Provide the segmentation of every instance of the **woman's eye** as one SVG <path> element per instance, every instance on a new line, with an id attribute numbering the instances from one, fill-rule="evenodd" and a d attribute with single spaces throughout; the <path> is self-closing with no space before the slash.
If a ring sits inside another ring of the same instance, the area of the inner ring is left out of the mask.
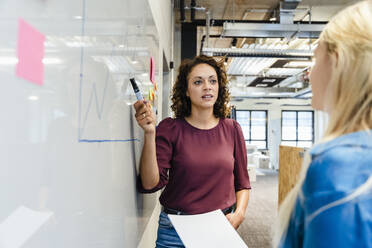
<path id="1" fill-rule="evenodd" d="M 216 84 L 217 82 L 217 80 L 213 79 L 211 80 L 210 81 L 211 84 Z"/>
<path id="2" fill-rule="evenodd" d="M 194 84 L 199 85 L 203 82 L 200 80 L 196 80 L 198 81 L 194 81 Z"/>

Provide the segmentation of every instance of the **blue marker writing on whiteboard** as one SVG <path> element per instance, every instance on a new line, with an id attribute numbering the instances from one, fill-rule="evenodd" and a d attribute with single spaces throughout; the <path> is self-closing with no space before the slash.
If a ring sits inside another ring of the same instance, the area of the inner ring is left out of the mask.
<path id="1" fill-rule="evenodd" d="M 136 96 L 137 100 L 144 100 L 144 99 L 136 83 L 134 78 L 130 78 L 130 81 L 131 83 Z"/>

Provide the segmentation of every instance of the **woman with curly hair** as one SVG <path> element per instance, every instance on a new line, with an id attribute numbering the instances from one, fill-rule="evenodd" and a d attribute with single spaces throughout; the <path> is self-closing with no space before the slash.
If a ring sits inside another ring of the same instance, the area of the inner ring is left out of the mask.
<path id="1" fill-rule="evenodd" d="M 238 228 L 244 219 L 249 197 L 250 184 L 247 169 L 247 163 L 245 143 L 241 128 L 236 121 L 226 118 L 230 110 L 228 106 L 229 96 L 226 73 L 222 60 L 218 62 L 212 57 L 202 55 L 182 62 L 176 82 L 173 88 L 172 103 L 172 109 L 176 118 L 165 118 L 155 129 L 155 119 L 149 104 L 138 100 L 134 105 L 136 112 L 136 120 L 146 133 L 140 161 L 140 174 L 138 184 L 140 192 L 149 193 L 165 188 L 160 197 L 162 209 L 159 219 L 158 235 L 155 247 L 185 247 L 168 218 L 168 214 L 181 214 L 188 215 L 205 213 L 214 210 L 221 209 L 234 228 Z"/>

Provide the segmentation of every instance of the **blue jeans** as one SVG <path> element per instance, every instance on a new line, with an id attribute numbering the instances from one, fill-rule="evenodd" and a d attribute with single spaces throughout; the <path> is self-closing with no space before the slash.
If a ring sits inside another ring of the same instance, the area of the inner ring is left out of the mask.
<path id="1" fill-rule="evenodd" d="M 171 222 L 167 214 L 162 211 L 159 217 L 159 222 L 158 220 L 159 225 L 157 234 L 156 247 L 157 248 L 185 248 L 181 240 Z"/>

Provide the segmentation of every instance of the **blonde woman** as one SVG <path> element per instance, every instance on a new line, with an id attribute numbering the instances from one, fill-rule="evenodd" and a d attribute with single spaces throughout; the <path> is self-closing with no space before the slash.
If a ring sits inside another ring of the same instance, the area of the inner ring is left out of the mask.
<path id="1" fill-rule="evenodd" d="M 323 110 L 329 113 L 330 121 L 322 142 L 312 148 L 301 173 L 299 182 L 285 200 L 279 211 L 279 222 L 273 242 L 274 247 L 372 247 L 372 70 L 372 1 L 363 1 L 347 8 L 338 14 L 327 24 L 320 37 L 318 46 L 315 51 L 315 57 L 316 61 L 310 75 L 313 92 L 312 104 L 314 109 Z"/>

